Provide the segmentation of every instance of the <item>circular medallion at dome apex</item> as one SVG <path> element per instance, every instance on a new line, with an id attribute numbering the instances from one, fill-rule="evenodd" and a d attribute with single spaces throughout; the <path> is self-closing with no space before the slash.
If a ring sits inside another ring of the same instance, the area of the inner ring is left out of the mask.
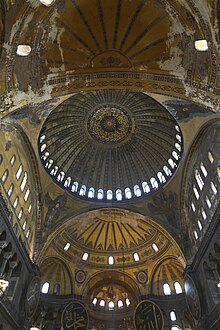
<path id="1" fill-rule="evenodd" d="M 127 139 L 128 135 L 132 132 L 132 122 L 131 118 L 127 112 L 114 104 L 102 105 L 93 111 L 90 115 L 88 119 L 87 125 L 89 133 L 99 142 L 115 144 L 120 142 L 123 140 Z"/>
<path id="2" fill-rule="evenodd" d="M 183 147 L 183 140 L 179 125 L 169 112 L 159 103 L 144 93 L 121 90 L 100 90 L 96 91 L 80 93 L 74 95 L 65 101 L 50 113 L 43 126 L 39 138 L 39 151 L 43 165 L 54 181 L 64 189 L 77 196 L 91 200 L 116 201 L 128 200 L 153 193 L 166 183 L 174 173 L 180 161 Z"/>

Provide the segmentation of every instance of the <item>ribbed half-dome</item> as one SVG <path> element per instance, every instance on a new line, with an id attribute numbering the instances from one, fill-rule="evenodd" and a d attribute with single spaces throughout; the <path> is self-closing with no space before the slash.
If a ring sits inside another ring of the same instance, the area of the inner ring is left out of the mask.
<path id="1" fill-rule="evenodd" d="M 60 105 L 49 115 L 42 128 L 39 139 L 39 150 L 43 165 L 55 182 L 59 183 L 62 187 L 77 195 L 91 199 L 119 201 L 152 193 L 165 184 L 173 174 L 181 158 L 182 148 L 182 135 L 176 121 L 164 107 L 146 94 L 120 90 L 99 90 L 101 91 L 88 92 L 74 95 Z"/>

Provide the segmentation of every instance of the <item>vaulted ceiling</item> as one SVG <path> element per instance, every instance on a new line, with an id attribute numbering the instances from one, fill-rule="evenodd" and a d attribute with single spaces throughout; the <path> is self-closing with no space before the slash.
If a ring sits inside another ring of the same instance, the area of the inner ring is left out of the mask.
<path id="1" fill-rule="evenodd" d="M 1 1 L 0 32 L 2 36 L 0 90 L 2 119 L 23 134 L 25 143 L 33 152 L 29 161 L 38 183 L 36 214 L 37 232 L 34 247 L 34 255 L 37 261 L 58 257 L 65 263 L 74 263 L 74 270 L 87 271 L 92 265 L 82 265 L 81 254 L 86 251 L 94 253 L 93 267 L 97 270 L 106 266 L 108 252 L 126 254 L 127 261 L 122 261 L 123 266 L 130 263 L 136 250 L 142 253 L 149 251 L 143 258 L 156 258 L 151 244 L 155 241 L 164 257 L 173 257 L 178 264 L 177 269 L 182 269 L 185 264 L 184 257 L 176 242 L 183 248 L 185 238 L 182 234 L 181 219 L 182 205 L 182 187 L 186 185 L 185 165 L 192 148 L 196 149 L 194 142 L 204 127 L 219 119 L 219 106 L 220 82 L 218 73 L 219 59 L 219 32 L 217 14 L 217 1 L 205 0 L 151 0 L 75 0 L 55 1 L 49 8 L 36 0 L 24 1 Z M 68 186 L 68 177 L 88 188 L 111 190 L 115 195 L 110 201 L 105 198 L 93 201 Z M 150 186 L 152 194 L 144 194 L 143 183 L 163 170 L 165 164 L 173 175 L 163 174 L 165 180 L 157 178 L 159 187 Z M 195 49 L 195 40 L 207 39 L 209 50 L 201 52 Z M 55 273 L 66 278 L 69 273 L 60 262 L 54 261 Z M 18 44 L 31 46 L 31 53 L 27 56 L 20 56 L 16 53 Z M 169 274 L 170 265 L 168 260 L 158 273 L 152 261 L 152 273 Z M 137 184 L 142 190 L 141 198 L 136 198 L 133 188 Z M 127 186 L 131 189 L 134 198 L 126 198 L 124 190 Z M 53 166 L 48 170 L 46 151 L 51 155 Z M 116 200 L 116 188 L 122 189 L 123 200 Z M 94 214 L 99 209 L 105 209 L 111 215 Z M 72 247 L 67 254 L 63 248 L 68 241 Z M 168 161 L 170 157 L 177 164 L 173 167 Z M 115 216 L 116 206 L 123 212 Z M 81 251 L 75 261 L 74 256 L 77 249 Z M 172 154 L 174 150 L 177 154 L 177 160 Z M 98 255 L 104 260 L 97 262 Z M 49 270 L 43 266 L 43 273 Z M 140 218 L 133 221 L 138 213 Z M 44 136 L 47 140 L 44 148 Z M 151 238 L 145 236 L 150 232 Z M 139 273 L 136 265 L 135 273 Z M 140 107 L 142 112 L 135 110 Z"/>

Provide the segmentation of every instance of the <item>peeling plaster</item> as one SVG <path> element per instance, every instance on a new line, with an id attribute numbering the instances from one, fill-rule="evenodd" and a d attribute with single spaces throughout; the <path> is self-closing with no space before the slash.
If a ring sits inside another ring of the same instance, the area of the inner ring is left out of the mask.
<path id="1" fill-rule="evenodd" d="M 45 84 L 41 90 L 41 93 L 37 93 L 32 90 L 31 86 L 29 86 L 27 92 L 20 91 L 18 90 L 8 93 L 4 101 L 6 105 L 11 107 L 10 111 L 11 110 L 16 109 L 27 104 L 38 103 L 48 100 L 52 98 L 52 86 Z M 3 108 L 0 111 L 3 112 L 6 110 Z"/>
<path id="2" fill-rule="evenodd" d="M 63 27 L 62 30 L 61 28 L 57 36 L 57 41 L 59 48 L 60 53 L 62 61 L 63 62 L 65 62 L 63 51 L 62 47 L 61 46 L 61 38 L 62 34 L 66 31 L 65 30 Z M 65 66 L 63 63 L 62 66 L 59 68 L 63 71 L 65 71 Z"/>
<path id="3" fill-rule="evenodd" d="M 203 0 L 197 0 L 196 2 L 195 0 L 195 5 L 198 10 L 203 18 L 207 25 L 209 25 L 212 36 L 212 44 L 214 44 L 217 50 L 219 48 L 218 41 L 217 43 L 216 36 L 216 32 L 215 27 L 213 30 L 213 25 L 212 25 L 210 17 L 211 17 L 211 12 L 210 8 L 207 3 Z M 207 40 L 209 44 L 210 41 L 211 40 Z"/>
<path id="4" fill-rule="evenodd" d="M 220 103 L 216 104 L 213 104 L 213 100 L 204 92 L 195 88 L 191 85 L 187 85 L 186 82 L 184 85 L 186 96 L 191 98 L 192 100 L 196 102 L 201 103 L 206 106 L 212 109 L 213 112 L 216 112 L 220 110 Z"/>
<path id="5" fill-rule="evenodd" d="M 39 0 L 28 0 L 28 1 L 32 7 L 32 8 L 36 8 L 40 6 L 42 6 L 42 5 Z"/>
<path id="6" fill-rule="evenodd" d="M 58 33 L 59 33 L 59 30 L 57 26 L 56 25 L 56 18 L 58 18 L 60 16 L 57 10 L 58 9 L 56 9 L 53 14 L 50 18 L 50 24 L 51 22 L 50 29 L 49 33 L 47 37 L 47 41 L 49 42 L 49 41 L 53 43 L 55 41 L 56 41 Z"/>
<path id="7" fill-rule="evenodd" d="M 184 54 L 180 44 L 175 45 L 175 39 L 184 34 L 186 34 L 186 30 L 180 22 L 178 17 L 170 13 L 171 9 L 167 4 L 166 9 L 167 13 L 169 14 L 172 19 L 172 23 L 170 27 L 170 30 L 168 34 L 168 39 L 166 42 L 167 47 L 170 48 L 170 52 L 171 58 L 167 60 L 158 62 L 159 66 L 162 70 L 166 70 L 168 71 L 175 76 L 179 77 L 181 79 L 185 79 L 187 76 L 187 72 L 183 67 L 182 63 L 183 55 Z M 194 32 L 193 31 L 188 29 L 187 32 L 187 36 L 191 36 Z"/>

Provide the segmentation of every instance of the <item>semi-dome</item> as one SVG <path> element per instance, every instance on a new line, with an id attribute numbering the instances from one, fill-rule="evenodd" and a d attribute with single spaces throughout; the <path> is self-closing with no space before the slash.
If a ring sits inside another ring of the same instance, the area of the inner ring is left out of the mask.
<path id="1" fill-rule="evenodd" d="M 39 138 L 39 150 L 43 165 L 54 181 L 67 190 L 75 195 L 93 200 L 116 201 L 127 200 L 151 194 L 165 184 L 174 173 L 180 161 L 183 147 L 182 136 L 179 125 L 169 112 L 159 103 L 144 93 L 121 90 L 100 90 L 73 95 L 51 112 L 43 126 Z"/>

